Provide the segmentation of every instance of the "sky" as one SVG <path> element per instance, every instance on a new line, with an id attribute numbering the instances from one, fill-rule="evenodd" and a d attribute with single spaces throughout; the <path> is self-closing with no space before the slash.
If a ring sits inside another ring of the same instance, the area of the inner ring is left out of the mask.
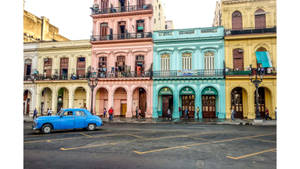
<path id="1" fill-rule="evenodd" d="M 52 24 L 59 28 L 59 33 L 64 36 L 72 40 L 88 39 L 92 33 L 92 19 L 90 16 L 91 12 L 90 8 L 92 5 L 94 0 L 25 0 L 25 10 L 30 12 L 39 17 L 44 16 L 48 18 Z M 215 6 L 217 0 L 161 0 L 164 6 L 166 19 L 169 20 L 173 20 L 175 29 L 187 28 L 202 27 L 208 27 L 212 26 L 214 15 Z"/>

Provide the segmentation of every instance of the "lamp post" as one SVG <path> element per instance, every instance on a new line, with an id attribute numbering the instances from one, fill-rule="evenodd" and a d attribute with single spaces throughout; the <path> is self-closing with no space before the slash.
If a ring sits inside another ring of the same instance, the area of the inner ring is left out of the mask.
<path id="1" fill-rule="evenodd" d="M 90 110 L 93 115 L 93 98 L 94 100 L 93 95 L 95 87 L 99 84 L 98 83 L 97 72 L 93 71 L 92 70 L 90 77 L 88 77 L 88 84 L 91 89 L 91 94 L 92 92 L 91 97 L 91 110 Z"/>
<path id="2" fill-rule="evenodd" d="M 250 80 L 255 86 L 256 90 L 255 91 L 256 95 L 255 99 L 256 107 L 255 113 L 256 111 L 256 119 L 261 119 L 261 117 L 259 111 L 259 101 L 258 103 L 259 97 L 259 92 L 258 94 L 259 85 L 262 83 L 263 79 L 263 72 L 261 72 L 259 68 L 253 69 L 251 64 L 250 67 L 251 73 L 249 75 Z"/>

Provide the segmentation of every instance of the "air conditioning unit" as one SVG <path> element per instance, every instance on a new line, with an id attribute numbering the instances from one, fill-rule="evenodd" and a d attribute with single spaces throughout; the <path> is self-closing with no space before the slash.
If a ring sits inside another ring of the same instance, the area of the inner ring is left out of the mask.
<path id="1" fill-rule="evenodd" d="M 45 60 L 47 63 L 49 59 L 47 58 L 45 58 Z"/>
<path id="2" fill-rule="evenodd" d="M 243 49 L 239 49 L 238 51 L 239 53 L 243 53 Z"/>

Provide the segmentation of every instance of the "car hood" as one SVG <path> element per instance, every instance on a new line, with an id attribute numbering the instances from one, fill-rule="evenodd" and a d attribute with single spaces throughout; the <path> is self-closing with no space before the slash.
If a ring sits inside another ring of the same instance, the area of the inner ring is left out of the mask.
<path id="1" fill-rule="evenodd" d="M 46 121 L 51 120 L 52 120 L 60 118 L 60 116 L 41 116 L 43 117 L 39 117 L 35 120 L 40 121 L 48 120 Z"/>

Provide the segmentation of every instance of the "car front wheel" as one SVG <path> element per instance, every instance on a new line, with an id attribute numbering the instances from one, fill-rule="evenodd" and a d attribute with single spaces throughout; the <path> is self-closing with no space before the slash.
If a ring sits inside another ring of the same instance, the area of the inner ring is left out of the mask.
<path id="1" fill-rule="evenodd" d="M 89 124 L 88 126 L 88 130 L 91 131 L 95 130 L 96 127 L 95 124 Z"/>
<path id="2" fill-rule="evenodd" d="M 45 124 L 44 126 L 43 124 L 42 131 L 43 133 L 47 134 L 51 133 L 52 129 L 52 126 L 49 124 Z"/>

